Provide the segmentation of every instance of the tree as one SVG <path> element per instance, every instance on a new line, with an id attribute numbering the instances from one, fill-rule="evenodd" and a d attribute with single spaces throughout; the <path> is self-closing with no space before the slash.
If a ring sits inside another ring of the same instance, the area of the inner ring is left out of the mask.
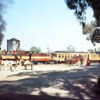
<path id="1" fill-rule="evenodd" d="M 80 21 L 82 23 L 83 23 L 86 17 L 85 14 L 86 16 L 86 10 L 89 6 L 90 7 L 93 9 L 95 20 L 96 18 L 97 26 L 100 26 L 100 16 L 99 18 L 100 14 L 100 0 L 65 0 L 65 1 L 67 5 L 70 9 L 76 11 L 74 12 L 76 16 Z"/>
<path id="2" fill-rule="evenodd" d="M 35 54 L 37 53 L 41 53 L 41 49 L 34 46 L 30 48 L 30 51 Z"/>
<path id="3" fill-rule="evenodd" d="M 89 7 L 91 7 L 93 11 L 96 22 L 96 26 L 99 27 L 100 27 L 100 0 L 65 0 L 65 2 L 67 5 L 69 9 L 74 10 L 74 13 L 77 18 L 80 22 L 80 25 L 81 23 L 83 30 L 85 28 L 85 24 L 86 14 L 86 9 Z M 100 38 L 98 38 L 97 39 L 98 35 L 100 37 L 100 28 L 99 30 L 97 29 L 96 31 L 94 30 L 92 38 L 91 37 L 92 42 L 99 42 L 100 43 L 100 41 L 97 40 L 100 39 Z M 95 35 L 96 37 L 94 40 Z"/>
<path id="4" fill-rule="evenodd" d="M 70 45 L 67 47 L 67 51 L 71 52 L 75 52 L 76 50 L 74 46 Z"/>
<path id="5" fill-rule="evenodd" d="M 97 46 L 96 51 L 99 51 L 100 53 L 100 47 L 98 47 Z"/>
<path id="6" fill-rule="evenodd" d="M 85 26 L 83 30 L 83 34 L 91 34 L 94 28 L 95 26 L 96 28 L 96 21 L 91 21 L 90 24 L 85 24 Z"/>
<path id="7" fill-rule="evenodd" d="M 85 26 L 83 30 L 83 34 L 87 35 L 87 39 L 86 37 L 87 40 L 91 40 L 91 43 L 92 41 L 95 46 L 95 42 L 93 42 L 92 37 L 91 39 L 93 32 L 93 31 L 96 26 L 96 21 L 91 21 L 90 24 L 85 24 Z"/>
<path id="8" fill-rule="evenodd" d="M 48 44 L 47 50 L 47 54 L 50 55 L 51 51 L 50 47 L 49 46 Z"/>
<path id="9" fill-rule="evenodd" d="M 98 52 L 99 51 L 100 53 L 100 47 L 98 47 L 93 49 L 89 49 L 86 51 L 91 52 Z"/>
<path id="10" fill-rule="evenodd" d="M 88 52 L 92 53 L 96 51 L 93 49 L 88 49 L 87 52 Z"/>

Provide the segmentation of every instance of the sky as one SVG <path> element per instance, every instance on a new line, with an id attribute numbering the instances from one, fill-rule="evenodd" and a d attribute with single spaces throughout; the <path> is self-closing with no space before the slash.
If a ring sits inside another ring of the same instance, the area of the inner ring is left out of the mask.
<path id="1" fill-rule="evenodd" d="M 89 49 L 94 48 L 94 47 L 91 42 L 86 40 L 86 36 L 82 34 L 82 29 L 79 23 L 79 22 L 74 15 L 73 11 L 69 10 L 66 5 L 64 1 L 65 0 L 14 0 L 14 3 L 7 8 L 7 12 L 8 13 L 4 14 L 4 18 L 7 24 L 6 29 L 6 30 L 4 33 L 5 37 L 4 37 L 2 45 L 2 49 L 7 49 L 7 39 L 15 38 L 19 40 L 20 40 L 20 48 L 24 50 L 31 50 L 29 49 L 33 46 L 40 47 L 40 49 L 43 51 L 41 52 L 46 52 L 48 47 L 51 51 L 67 50 L 65 49 L 70 45 L 71 45 L 75 47 L 77 51 L 86 51 Z M 93 14 L 91 9 L 89 8 L 87 11 L 87 22 L 90 22 L 92 19 L 93 21 Z"/>

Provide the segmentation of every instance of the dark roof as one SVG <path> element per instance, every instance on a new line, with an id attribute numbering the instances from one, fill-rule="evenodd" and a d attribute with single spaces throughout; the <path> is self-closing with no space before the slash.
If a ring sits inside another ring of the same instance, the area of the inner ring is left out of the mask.
<path id="1" fill-rule="evenodd" d="M 21 41 L 15 38 L 9 39 L 11 41 L 16 40 L 14 41 L 19 41 L 19 42 Z"/>
<path id="2" fill-rule="evenodd" d="M 67 51 L 53 51 L 56 53 L 70 53 Z"/>
<path id="3" fill-rule="evenodd" d="M 56 51 L 53 53 L 88 53 L 86 52 L 76 51 L 76 52 L 64 51 Z"/>

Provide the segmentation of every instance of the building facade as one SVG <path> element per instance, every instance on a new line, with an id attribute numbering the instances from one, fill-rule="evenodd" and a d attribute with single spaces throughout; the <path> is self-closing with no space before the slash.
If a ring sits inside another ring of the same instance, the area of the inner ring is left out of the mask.
<path id="1" fill-rule="evenodd" d="M 89 54 L 86 52 L 74 52 L 60 51 L 55 51 L 55 52 L 51 54 L 52 59 L 57 61 L 64 62 L 66 60 L 74 58 L 72 57 L 76 55 L 81 55 L 83 57 L 88 58 Z"/>

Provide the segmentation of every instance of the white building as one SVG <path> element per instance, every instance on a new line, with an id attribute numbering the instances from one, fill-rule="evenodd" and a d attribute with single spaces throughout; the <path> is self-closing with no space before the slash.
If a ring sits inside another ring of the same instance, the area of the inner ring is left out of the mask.
<path id="1" fill-rule="evenodd" d="M 20 41 L 14 38 L 7 40 L 7 51 L 10 51 L 15 50 L 16 51 L 20 49 Z"/>

